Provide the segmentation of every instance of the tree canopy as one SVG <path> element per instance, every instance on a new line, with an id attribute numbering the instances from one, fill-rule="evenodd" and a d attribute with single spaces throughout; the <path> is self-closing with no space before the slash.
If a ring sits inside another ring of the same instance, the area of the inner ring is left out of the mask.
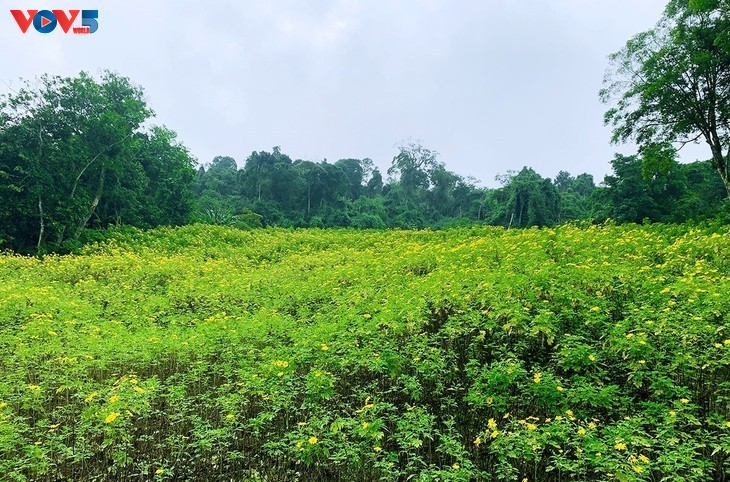
<path id="1" fill-rule="evenodd" d="M 127 78 L 107 71 L 98 80 L 83 71 L 77 77 L 43 76 L 34 83 L 26 82 L 19 90 L 0 96 L 0 189 L 4 201 L 0 207 L 0 225 L 7 226 L 1 235 L 8 244 L 22 251 L 47 245 L 58 248 L 67 243 L 76 243 L 87 226 L 101 227 L 125 223 L 150 227 L 162 224 L 179 224 L 186 221 L 191 207 L 188 188 L 193 179 L 193 160 L 185 148 L 177 143 L 174 132 L 159 126 L 146 130 L 142 126 L 154 113 L 145 103 L 143 90 Z"/>
<path id="2" fill-rule="evenodd" d="M 730 195 L 730 18 L 727 0 L 671 0 L 656 27 L 632 37 L 623 49 L 611 55 L 611 63 L 601 93 L 602 101 L 614 105 L 605 114 L 605 123 L 613 128 L 613 142 L 635 140 L 646 163 L 658 165 L 671 163 L 672 149 L 679 149 L 689 143 L 704 141 L 709 147 L 712 163 Z"/>

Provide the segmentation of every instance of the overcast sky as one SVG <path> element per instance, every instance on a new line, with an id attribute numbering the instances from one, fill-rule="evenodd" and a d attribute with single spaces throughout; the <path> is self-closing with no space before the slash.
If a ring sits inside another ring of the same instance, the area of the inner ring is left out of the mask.
<path id="1" fill-rule="evenodd" d="M 620 49 L 632 35 L 655 25 L 667 0 L 289 0 L 233 1 L 135 0 L 73 1 L 11 0 L 0 13 L 0 91 L 19 85 L 17 78 L 32 78 L 44 73 L 67 75 L 113 69 L 145 88 L 148 104 L 156 111 L 155 123 L 169 126 L 202 164 L 219 155 L 231 155 L 242 166 L 249 153 L 278 146 L 293 158 L 334 161 L 345 157 L 370 158 L 385 171 L 403 140 L 414 139 L 438 153 L 449 169 L 493 187 L 495 175 L 527 165 L 552 178 L 561 170 L 592 173 L 598 183 L 609 170 L 614 151 L 632 155 L 633 146 L 612 146 L 601 118 L 606 107 L 597 99 L 609 53 Z M 63 34 L 59 28 L 46 36 L 31 29 L 22 35 L 8 9 L 45 9 L 99 9 L 99 30 L 91 36 Z M 693 148 L 682 155 L 684 162 L 709 157 L 704 148 Z"/>

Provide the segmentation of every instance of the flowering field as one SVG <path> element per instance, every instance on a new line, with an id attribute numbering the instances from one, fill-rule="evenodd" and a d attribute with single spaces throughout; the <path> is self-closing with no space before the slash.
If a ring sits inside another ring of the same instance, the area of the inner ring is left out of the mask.
<path id="1" fill-rule="evenodd" d="M 729 228 L 651 225 L 517 230 L 478 228 L 434 232 L 290 230 L 278 229 L 247 231 L 206 226 L 119 233 L 82 255 L 35 258 L 0 256 L 0 475 L 3 480 L 345 480 L 513 480 L 546 481 L 593 480 L 700 481 L 730 478 L 730 232 Z"/>

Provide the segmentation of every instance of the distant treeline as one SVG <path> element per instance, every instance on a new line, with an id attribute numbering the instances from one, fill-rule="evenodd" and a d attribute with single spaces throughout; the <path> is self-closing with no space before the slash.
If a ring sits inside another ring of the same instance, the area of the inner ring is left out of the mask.
<path id="1" fill-rule="evenodd" d="M 610 218 L 618 222 L 679 222 L 716 216 L 722 212 L 726 193 L 722 182 L 709 162 L 664 165 L 661 172 L 646 172 L 646 165 L 639 157 L 618 155 L 611 162 L 614 175 L 606 176 L 599 188 L 590 174 L 573 175 L 561 170 L 554 179 L 544 178 L 529 167 L 497 177 L 502 186 L 495 189 L 477 187 L 475 181 L 449 171 L 434 152 L 416 143 L 401 147 L 387 174 L 387 181 L 370 159 L 342 159 L 333 163 L 293 160 L 275 147 L 272 152 L 252 152 L 240 170 L 232 157 L 216 157 L 208 167 L 199 167 L 193 188 L 195 195 L 195 215 L 203 222 L 251 226 L 391 228 L 438 228 L 479 223 L 512 227 L 548 226 L 575 220 L 603 221 Z"/>
<path id="2" fill-rule="evenodd" d="M 199 222 L 237 226 L 243 228 L 274 225 L 288 227 L 436 228 L 483 223 L 508 227 L 547 226 L 577 220 L 631 222 L 679 222 L 716 216 L 725 211 L 723 182 L 709 163 L 678 164 L 670 158 L 662 162 L 647 163 L 636 157 L 617 156 L 612 162 L 613 172 L 597 187 L 591 175 L 559 172 L 554 180 L 542 177 L 529 167 L 500 176 L 500 189 L 479 188 L 474 180 L 448 171 L 435 152 L 415 142 L 402 146 L 385 174 L 368 159 L 342 159 L 333 163 L 293 160 L 277 147 L 270 152 L 254 152 L 239 166 L 233 158 L 221 156 L 201 167 L 169 128 L 148 125 L 153 113 L 145 103 L 143 90 L 120 75 L 106 71 L 99 80 L 83 72 L 76 77 L 44 77 L 0 97 L 0 248 L 25 253 L 73 250 L 110 226 L 130 225 L 143 228 Z M 648 165 L 661 166 L 653 171 Z"/>

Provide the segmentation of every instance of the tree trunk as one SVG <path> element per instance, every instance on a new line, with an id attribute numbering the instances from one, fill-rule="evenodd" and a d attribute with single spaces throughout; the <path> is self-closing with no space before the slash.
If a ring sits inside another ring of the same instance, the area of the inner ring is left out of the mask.
<path id="1" fill-rule="evenodd" d="M 730 148 L 727 156 L 723 157 L 721 151 L 719 156 L 721 161 L 717 163 L 717 169 L 720 175 L 724 185 L 729 198 L 730 198 Z"/>
<path id="2" fill-rule="evenodd" d="M 41 244 L 43 239 L 45 226 L 44 225 L 44 219 L 42 203 L 42 199 L 39 194 L 38 201 L 39 214 L 40 224 L 39 233 L 37 245 L 37 252 L 40 251 Z"/>
<path id="3" fill-rule="evenodd" d="M 719 137 L 716 132 L 712 131 L 708 134 L 705 134 L 706 141 L 710 146 L 712 154 L 712 164 L 719 174 L 726 189 L 726 192 L 730 198 L 730 149 L 728 149 L 728 154 L 724 157 L 722 150 L 722 145 Z"/>
<path id="4" fill-rule="evenodd" d="M 99 181 L 96 194 L 89 208 L 89 211 L 79 224 L 74 235 L 74 239 L 78 239 L 83 229 L 89 221 L 93 215 L 100 201 L 103 191 L 105 179 L 106 171 L 106 166 L 102 166 L 101 172 L 99 177 Z"/>

